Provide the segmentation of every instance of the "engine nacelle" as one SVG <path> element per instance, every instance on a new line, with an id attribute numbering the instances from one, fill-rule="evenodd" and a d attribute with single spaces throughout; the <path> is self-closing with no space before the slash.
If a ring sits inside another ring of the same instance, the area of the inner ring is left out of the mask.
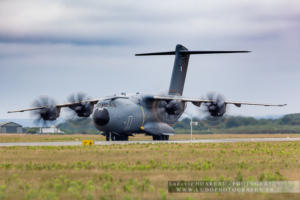
<path id="1" fill-rule="evenodd" d="M 207 109 L 211 116 L 216 117 L 221 117 L 225 114 L 226 110 L 226 104 L 220 104 L 214 103 L 210 103 L 207 107 Z"/>
<path id="2" fill-rule="evenodd" d="M 89 117 L 93 112 L 94 106 L 95 105 L 89 102 L 84 102 L 86 103 L 81 103 L 77 105 L 72 106 L 68 107 L 73 110 L 76 113 L 78 117 Z"/>
<path id="3" fill-rule="evenodd" d="M 52 107 L 47 107 L 42 109 L 40 109 L 38 114 L 41 116 L 39 117 L 45 121 L 53 121 L 57 119 L 59 117 L 60 113 L 60 108 Z"/>
<path id="4" fill-rule="evenodd" d="M 186 106 L 185 102 L 174 100 L 168 101 L 163 100 L 159 101 L 155 101 L 153 102 L 152 111 L 157 121 L 163 122 L 169 124 L 173 124 L 177 121 L 184 111 Z"/>

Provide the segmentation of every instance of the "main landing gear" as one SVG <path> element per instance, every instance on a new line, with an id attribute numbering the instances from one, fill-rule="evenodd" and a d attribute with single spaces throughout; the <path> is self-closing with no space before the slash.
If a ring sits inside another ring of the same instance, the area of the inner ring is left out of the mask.
<path id="1" fill-rule="evenodd" d="M 153 136 L 153 140 L 169 140 L 169 135 L 153 135 L 152 138 Z"/>
<path id="2" fill-rule="evenodd" d="M 106 141 L 111 141 L 109 140 L 114 141 L 128 141 L 128 135 L 119 135 L 112 133 L 106 133 Z"/>

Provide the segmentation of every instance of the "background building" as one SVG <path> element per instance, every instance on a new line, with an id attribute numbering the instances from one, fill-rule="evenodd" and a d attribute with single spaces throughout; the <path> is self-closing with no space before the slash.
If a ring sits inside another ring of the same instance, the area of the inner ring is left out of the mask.
<path id="1" fill-rule="evenodd" d="M 43 134 L 49 134 L 54 133 L 52 134 L 57 133 L 65 133 L 56 127 L 54 126 L 50 126 L 52 127 L 44 127 L 40 128 L 40 133 Z"/>
<path id="2" fill-rule="evenodd" d="M 23 127 L 19 124 L 12 122 L 0 122 L 0 133 L 23 133 Z"/>

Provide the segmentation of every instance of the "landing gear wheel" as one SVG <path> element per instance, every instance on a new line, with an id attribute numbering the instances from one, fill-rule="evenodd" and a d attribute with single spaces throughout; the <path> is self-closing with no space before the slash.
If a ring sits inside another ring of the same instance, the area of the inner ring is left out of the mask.
<path id="1" fill-rule="evenodd" d="M 118 139 L 117 135 L 113 134 L 111 136 L 111 141 L 117 141 L 117 137 Z"/>
<path id="2" fill-rule="evenodd" d="M 119 140 L 122 141 L 128 141 L 128 135 L 122 135 L 118 136 Z"/>
<path id="3" fill-rule="evenodd" d="M 128 135 L 124 135 L 123 137 L 123 141 L 128 141 L 128 137 L 129 139 Z"/>
<path id="4" fill-rule="evenodd" d="M 153 135 L 152 138 L 153 136 L 153 140 L 169 140 L 169 135 Z"/>
<path id="5" fill-rule="evenodd" d="M 112 134 L 112 136 L 111 140 L 114 141 L 128 141 L 128 135 L 122 135 Z"/>
<path id="6" fill-rule="evenodd" d="M 165 139 L 163 140 L 169 140 L 169 135 L 165 135 Z"/>
<path id="7" fill-rule="evenodd" d="M 110 132 L 107 132 L 105 133 L 106 141 L 110 141 L 111 140 L 111 136 Z"/>

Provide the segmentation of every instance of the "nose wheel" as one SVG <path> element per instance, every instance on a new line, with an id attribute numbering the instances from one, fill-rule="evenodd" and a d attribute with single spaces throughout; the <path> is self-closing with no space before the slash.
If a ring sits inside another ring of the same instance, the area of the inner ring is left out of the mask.
<path id="1" fill-rule="evenodd" d="M 153 140 L 169 140 L 169 135 L 153 135 L 152 138 L 153 136 Z"/>
<path id="2" fill-rule="evenodd" d="M 127 135 L 119 135 L 109 132 L 111 133 L 106 133 L 105 138 L 106 136 L 106 141 L 128 141 L 129 136 Z"/>

